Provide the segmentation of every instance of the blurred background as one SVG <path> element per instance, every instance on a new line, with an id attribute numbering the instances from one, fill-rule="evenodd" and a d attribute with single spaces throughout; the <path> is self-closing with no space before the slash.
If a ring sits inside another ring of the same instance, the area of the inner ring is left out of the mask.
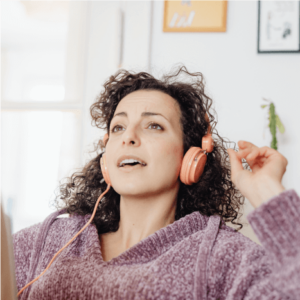
<path id="1" fill-rule="evenodd" d="M 222 32 L 164 32 L 163 27 L 165 1 L 1 1 L 1 189 L 2 203 L 7 214 L 11 217 L 13 233 L 42 221 L 56 209 L 52 204 L 60 180 L 81 168 L 93 157 L 93 143 L 102 138 L 105 132 L 91 126 L 89 108 L 101 91 L 105 81 L 120 68 L 136 71 L 146 71 L 159 78 L 179 64 L 184 64 L 190 72 L 202 72 L 206 82 L 207 93 L 213 98 L 218 122 L 216 128 L 221 136 L 231 141 L 247 140 L 259 146 L 270 146 L 271 138 L 266 111 L 259 107 L 265 103 L 261 98 L 266 98 L 274 102 L 278 114 L 285 128 L 284 134 L 277 133 L 278 149 L 289 161 L 283 184 L 286 189 L 294 189 L 300 195 L 299 171 L 300 123 L 300 53 L 258 53 L 258 1 L 227 1 L 226 30 Z M 247 222 L 246 215 L 254 209 L 246 200 L 242 221 L 246 224 L 241 232 L 258 243 L 257 239 Z"/>

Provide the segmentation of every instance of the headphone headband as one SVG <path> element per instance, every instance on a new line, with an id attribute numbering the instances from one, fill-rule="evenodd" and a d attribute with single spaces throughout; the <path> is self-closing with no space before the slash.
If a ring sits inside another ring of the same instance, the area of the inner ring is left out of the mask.
<path id="1" fill-rule="evenodd" d="M 214 147 L 214 142 L 212 138 L 211 129 L 211 127 L 208 115 L 207 116 L 207 112 L 205 115 L 205 119 L 208 123 L 208 128 L 207 133 L 203 136 L 202 141 L 202 149 L 206 151 L 206 153 L 211 153 L 213 151 Z"/>
<path id="2" fill-rule="evenodd" d="M 207 121 L 208 125 L 207 135 L 211 135 L 211 127 L 209 118 L 207 112 L 205 115 L 205 120 Z"/>

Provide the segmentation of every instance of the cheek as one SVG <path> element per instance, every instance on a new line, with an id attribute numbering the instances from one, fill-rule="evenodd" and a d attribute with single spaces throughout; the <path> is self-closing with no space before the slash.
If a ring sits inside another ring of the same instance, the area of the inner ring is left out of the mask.
<path id="1" fill-rule="evenodd" d="M 180 175 L 179 174 L 181 169 L 183 158 L 183 147 L 174 147 L 173 151 L 171 152 L 173 152 L 173 156 L 174 156 L 177 162 L 176 167 L 177 167 L 176 170 L 176 174 Z"/>
<path id="2" fill-rule="evenodd" d="M 175 146 L 170 147 L 169 145 L 165 145 L 165 148 L 160 150 L 162 150 L 167 155 L 180 159 L 184 158 L 183 157 L 183 147 Z"/>
<path id="3" fill-rule="evenodd" d="M 174 146 L 170 147 L 170 144 L 165 144 L 160 147 L 159 152 L 163 154 L 162 159 L 163 157 L 164 163 L 166 163 L 172 165 L 175 169 L 176 167 L 176 172 L 179 172 L 180 170 L 183 158 L 183 147 L 179 146 Z"/>

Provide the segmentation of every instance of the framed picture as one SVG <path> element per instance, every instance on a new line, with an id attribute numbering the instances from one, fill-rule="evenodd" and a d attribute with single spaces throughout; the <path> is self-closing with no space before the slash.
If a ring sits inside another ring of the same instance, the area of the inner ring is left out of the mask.
<path id="1" fill-rule="evenodd" d="M 300 53 L 300 1 L 258 1 L 258 53 Z"/>
<path id="2" fill-rule="evenodd" d="M 169 1 L 165 0 L 164 5 L 164 12 L 163 31 L 166 32 L 226 32 L 227 8 L 227 1 L 223 0 L 218 1 L 176 0 L 171 0 Z"/>

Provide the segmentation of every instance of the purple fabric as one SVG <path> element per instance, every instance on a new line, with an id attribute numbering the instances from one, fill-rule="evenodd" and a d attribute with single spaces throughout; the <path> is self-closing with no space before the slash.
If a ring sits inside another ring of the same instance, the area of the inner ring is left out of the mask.
<path id="1" fill-rule="evenodd" d="M 300 299 L 300 199 L 292 188 L 272 198 L 248 215 L 248 219 L 262 245 L 258 245 L 226 225 L 218 216 L 207 217 L 195 212 L 159 230 L 108 262 L 104 262 L 102 258 L 100 244 L 96 228 L 91 224 L 56 258 L 47 272 L 22 293 L 19 299 L 39 300 L 44 299 Z M 13 235 L 17 286 L 19 290 L 43 271 L 58 250 L 60 250 L 86 223 L 91 216 L 74 216 L 70 218 L 56 218 L 63 211 L 53 213 L 43 222 L 22 230 Z"/>

